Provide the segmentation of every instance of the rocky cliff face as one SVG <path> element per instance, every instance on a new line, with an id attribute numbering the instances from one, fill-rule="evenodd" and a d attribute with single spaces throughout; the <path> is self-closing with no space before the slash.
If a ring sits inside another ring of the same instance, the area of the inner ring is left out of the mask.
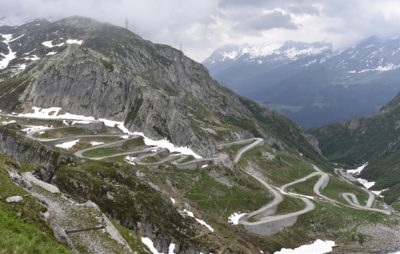
<path id="1" fill-rule="evenodd" d="M 12 158 L 22 164 L 30 165 L 32 170 L 35 169 L 37 174 L 45 181 L 50 182 L 56 171 L 59 166 L 66 164 L 73 160 L 69 157 L 61 154 L 52 148 L 39 143 L 34 142 L 25 138 L 22 136 L 15 133 L 15 131 L 2 127 L 0 130 L 0 152 Z M 34 168 L 36 164 L 38 167 Z"/>

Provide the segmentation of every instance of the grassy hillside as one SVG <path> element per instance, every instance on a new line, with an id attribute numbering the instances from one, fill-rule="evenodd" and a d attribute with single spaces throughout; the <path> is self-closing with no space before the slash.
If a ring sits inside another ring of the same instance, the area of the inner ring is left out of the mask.
<path id="1" fill-rule="evenodd" d="M 362 173 L 361 177 L 377 182 L 373 188 L 379 190 L 388 188 L 389 190 L 385 192 L 385 200 L 390 203 L 397 199 L 400 188 L 400 152 L 400 95 L 398 95 L 386 106 L 377 114 L 367 118 L 354 119 L 350 121 L 324 126 L 312 129 L 308 132 L 313 135 L 318 139 L 320 148 L 323 154 L 331 161 L 347 165 L 349 167 L 354 167 L 368 161 L 370 163 Z"/>
<path id="2" fill-rule="evenodd" d="M 40 213 L 46 211 L 46 208 L 34 197 L 11 181 L 7 173 L 7 169 L 14 169 L 18 170 L 17 164 L 8 158 L 0 154 L 0 253 L 52 253 L 56 254 L 61 253 L 73 253 L 65 246 L 57 242 L 54 238 L 52 230 L 40 219 Z M 24 200 L 20 203 L 7 203 L 6 198 L 17 195 L 22 196 Z"/>

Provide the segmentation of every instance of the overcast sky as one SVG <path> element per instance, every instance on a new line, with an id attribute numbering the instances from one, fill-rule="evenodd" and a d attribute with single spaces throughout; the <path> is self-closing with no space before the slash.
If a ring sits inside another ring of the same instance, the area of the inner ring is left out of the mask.
<path id="1" fill-rule="evenodd" d="M 73 15 L 86 16 L 118 25 L 124 25 L 126 16 L 129 21 L 130 29 L 145 38 L 155 42 L 168 44 L 177 48 L 182 45 L 185 54 L 201 62 L 215 49 L 223 45 L 240 43 L 260 44 L 290 40 L 294 40 L 310 42 L 323 40 L 331 43 L 337 48 L 349 46 L 364 38 L 372 35 L 391 36 L 400 34 L 400 1 L 390 0 L 253 0 L 79 0 L 0 0 L 0 17 L 65 17 Z"/>

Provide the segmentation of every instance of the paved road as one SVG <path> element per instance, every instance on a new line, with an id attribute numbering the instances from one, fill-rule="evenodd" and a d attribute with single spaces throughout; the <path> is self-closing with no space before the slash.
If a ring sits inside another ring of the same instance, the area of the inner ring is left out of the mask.
<path id="1" fill-rule="evenodd" d="M 360 205 L 358 198 L 352 193 L 342 193 L 342 196 L 351 206 L 360 210 L 366 210 L 374 212 L 379 212 L 388 215 L 392 214 L 391 213 L 390 211 L 376 208 L 372 208 L 369 206 L 367 206 L 368 204 L 368 201 L 366 206 L 364 206 Z"/>
<path id="2" fill-rule="evenodd" d="M 263 178 L 258 176 L 255 172 L 245 171 L 245 173 L 249 175 L 266 187 L 273 197 L 272 201 L 259 209 L 248 214 L 240 219 L 240 223 L 246 226 L 258 226 L 263 225 L 267 226 L 277 222 L 285 225 L 285 220 L 290 221 L 289 226 L 295 222 L 298 216 L 311 211 L 315 209 L 315 205 L 311 200 L 315 198 L 296 193 L 285 192 L 288 187 L 308 180 L 313 177 L 320 177 L 313 188 L 313 192 L 321 198 L 328 201 L 333 204 L 337 205 L 342 203 L 325 196 L 321 192 L 327 185 L 329 181 L 329 175 L 313 165 L 315 172 L 284 185 L 280 188 L 273 186 L 266 182 Z M 200 167 L 212 162 L 217 163 L 228 159 L 227 154 L 219 154 L 214 157 L 197 159 L 194 159 L 188 162 L 180 163 L 189 157 L 185 155 L 173 154 L 168 156 L 160 161 L 149 163 L 142 162 L 146 157 L 153 156 L 163 151 L 163 149 L 153 147 L 149 147 L 139 150 L 128 151 L 107 156 L 103 156 L 94 158 L 89 158 L 82 155 L 86 152 L 95 149 L 117 146 L 127 141 L 137 138 L 136 136 L 128 139 L 109 143 L 91 147 L 75 152 L 75 156 L 95 160 L 100 160 L 120 156 L 136 154 L 146 154 L 138 158 L 135 162 L 139 164 L 151 166 L 152 165 L 158 165 L 166 162 L 170 162 L 175 165 L 183 168 L 191 166 Z M 265 143 L 262 138 L 251 138 L 249 139 L 237 141 L 217 146 L 218 149 L 235 145 L 246 145 L 237 152 L 233 161 L 236 165 L 245 153 Z M 301 200 L 306 204 L 304 208 L 298 211 L 281 215 L 273 215 L 279 204 L 283 201 L 284 195 L 293 197 Z M 368 210 L 390 214 L 390 212 L 384 210 L 371 208 L 374 200 L 374 195 L 368 191 L 369 197 L 366 206 L 361 206 L 356 196 L 352 193 L 344 193 L 343 198 L 349 203 L 352 208 Z M 83 135 L 68 137 L 57 139 L 44 139 L 34 137 L 34 134 L 43 130 L 27 133 L 27 137 L 42 142 L 63 141 L 69 139 L 100 137 L 121 136 L 121 134 Z M 253 223 L 246 220 L 252 217 L 259 219 Z M 340 177 L 345 178 L 340 173 Z"/>
<path id="3" fill-rule="evenodd" d="M 264 140 L 261 138 L 255 138 L 247 140 L 250 141 L 254 140 L 254 142 L 249 145 L 244 147 L 240 149 L 236 156 L 235 155 L 234 162 L 235 164 L 239 162 L 243 154 L 248 151 L 255 148 L 255 147 L 260 146 L 264 143 Z"/>
<path id="4" fill-rule="evenodd" d="M 353 176 L 344 171 L 344 169 L 335 169 L 335 173 L 342 179 L 350 184 L 355 185 L 368 194 L 368 198 L 367 202 L 365 206 L 361 205 L 357 197 L 354 193 L 342 193 L 342 196 L 351 207 L 354 208 L 362 210 L 368 210 L 374 212 L 378 212 L 389 215 L 391 214 L 391 212 L 387 210 L 372 208 L 375 199 L 375 195 L 370 191 L 364 188 L 354 184 L 354 182 L 359 182 Z"/>
<path id="5" fill-rule="evenodd" d="M 321 198 L 330 202 L 334 204 L 339 203 L 339 202 L 328 197 L 327 197 L 320 192 L 320 190 L 325 188 L 329 182 L 329 175 L 319 170 L 319 171 L 314 172 L 304 177 L 287 184 L 283 185 L 280 190 L 285 191 L 288 187 L 299 183 L 304 182 L 311 178 L 319 176 L 319 179 L 313 188 L 314 193 Z"/>
<path id="6" fill-rule="evenodd" d="M 276 210 L 278 205 L 283 201 L 283 197 L 280 192 L 276 190 L 277 189 L 273 187 L 261 178 L 259 177 L 254 173 L 252 173 L 248 171 L 244 171 L 244 172 L 252 177 L 262 184 L 263 186 L 267 188 L 270 193 L 273 197 L 273 199 L 271 202 L 257 210 L 249 213 L 249 214 L 241 218 L 240 222 L 245 222 L 247 218 L 256 217 L 257 217 L 257 215 L 261 214 L 265 216 L 275 213 Z"/>
<path id="7" fill-rule="evenodd" d="M 75 152 L 74 155 L 78 157 L 83 158 L 95 160 L 100 160 L 108 158 L 117 157 L 119 156 L 133 154 L 138 152 L 138 150 L 120 153 L 106 156 L 96 157 L 89 157 L 82 155 L 86 152 L 97 149 L 101 148 L 105 148 L 117 146 L 122 144 L 128 141 L 133 140 L 139 138 L 138 136 L 134 136 L 127 139 L 123 139 L 118 141 L 108 143 L 90 147 L 80 150 Z M 151 147 L 151 148 L 147 148 L 139 151 L 141 151 L 146 150 L 147 152 L 155 148 Z M 95 137 L 99 137 L 97 134 Z M 116 136 L 120 136 L 122 135 L 118 135 Z"/>
<path id="8" fill-rule="evenodd" d="M 248 174 L 258 181 L 269 190 L 274 197 L 273 201 L 261 208 L 248 214 L 240 219 L 239 222 L 244 225 L 257 225 L 266 224 L 277 221 L 282 221 L 286 219 L 290 220 L 291 218 L 297 219 L 298 216 L 306 213 L 311 211 L 315 209 L 315 204 L 310 200 L 314 197 L 310 197 L 295 193 L 286 192 L 286 189 L 290 186 L 307 180 L 318 175 L 321 176 L 318 182 L 314 186 L 314 191 L 317 195 L 321 195 L 318 189 L 325 184 L 325 178 L 322 172 L 314 172 L 307 176 L 284 185 L 281 188 L 273 187 L 261 178 L 254 174 L 246 171 L 247 175 Z M 301 210 L 294 212 L 282 215 L 276 215 L 272 216 L 264 211 L 271 211 L 274 206 L 276 210 L 276 208 L 283 200 L 282 195 L 275 189 L 279 189 L 282 194 L 296 198 L 301 200 L 305 203 L 305 207 Z M 258 214 L 262 214 L 264 216 L 258 220 L 254 222 L 248 222 L 247 219 L 253 217 L 257 217 Z"/>

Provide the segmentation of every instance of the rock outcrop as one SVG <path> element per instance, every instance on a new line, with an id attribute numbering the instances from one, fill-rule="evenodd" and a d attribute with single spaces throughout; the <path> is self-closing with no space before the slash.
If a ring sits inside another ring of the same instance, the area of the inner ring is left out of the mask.
<path id="1" fill-rule="evenodd" d="M 39 174 L 42 179 L 47 182 L 50 182 L 56 170 L 60 165 L 65 164 L 72 160 L 70 157 L 63 155 L 56 151 L 52 148 L 44 145 L 40 143 L 35 142 L 17 134 L 15 131 L 2 127 L 0 129 L 0 152 L 4 154 L 9 156 L 21 164 L 24 163 L 32 165 L 40 165 L 36 173 Z"/>

